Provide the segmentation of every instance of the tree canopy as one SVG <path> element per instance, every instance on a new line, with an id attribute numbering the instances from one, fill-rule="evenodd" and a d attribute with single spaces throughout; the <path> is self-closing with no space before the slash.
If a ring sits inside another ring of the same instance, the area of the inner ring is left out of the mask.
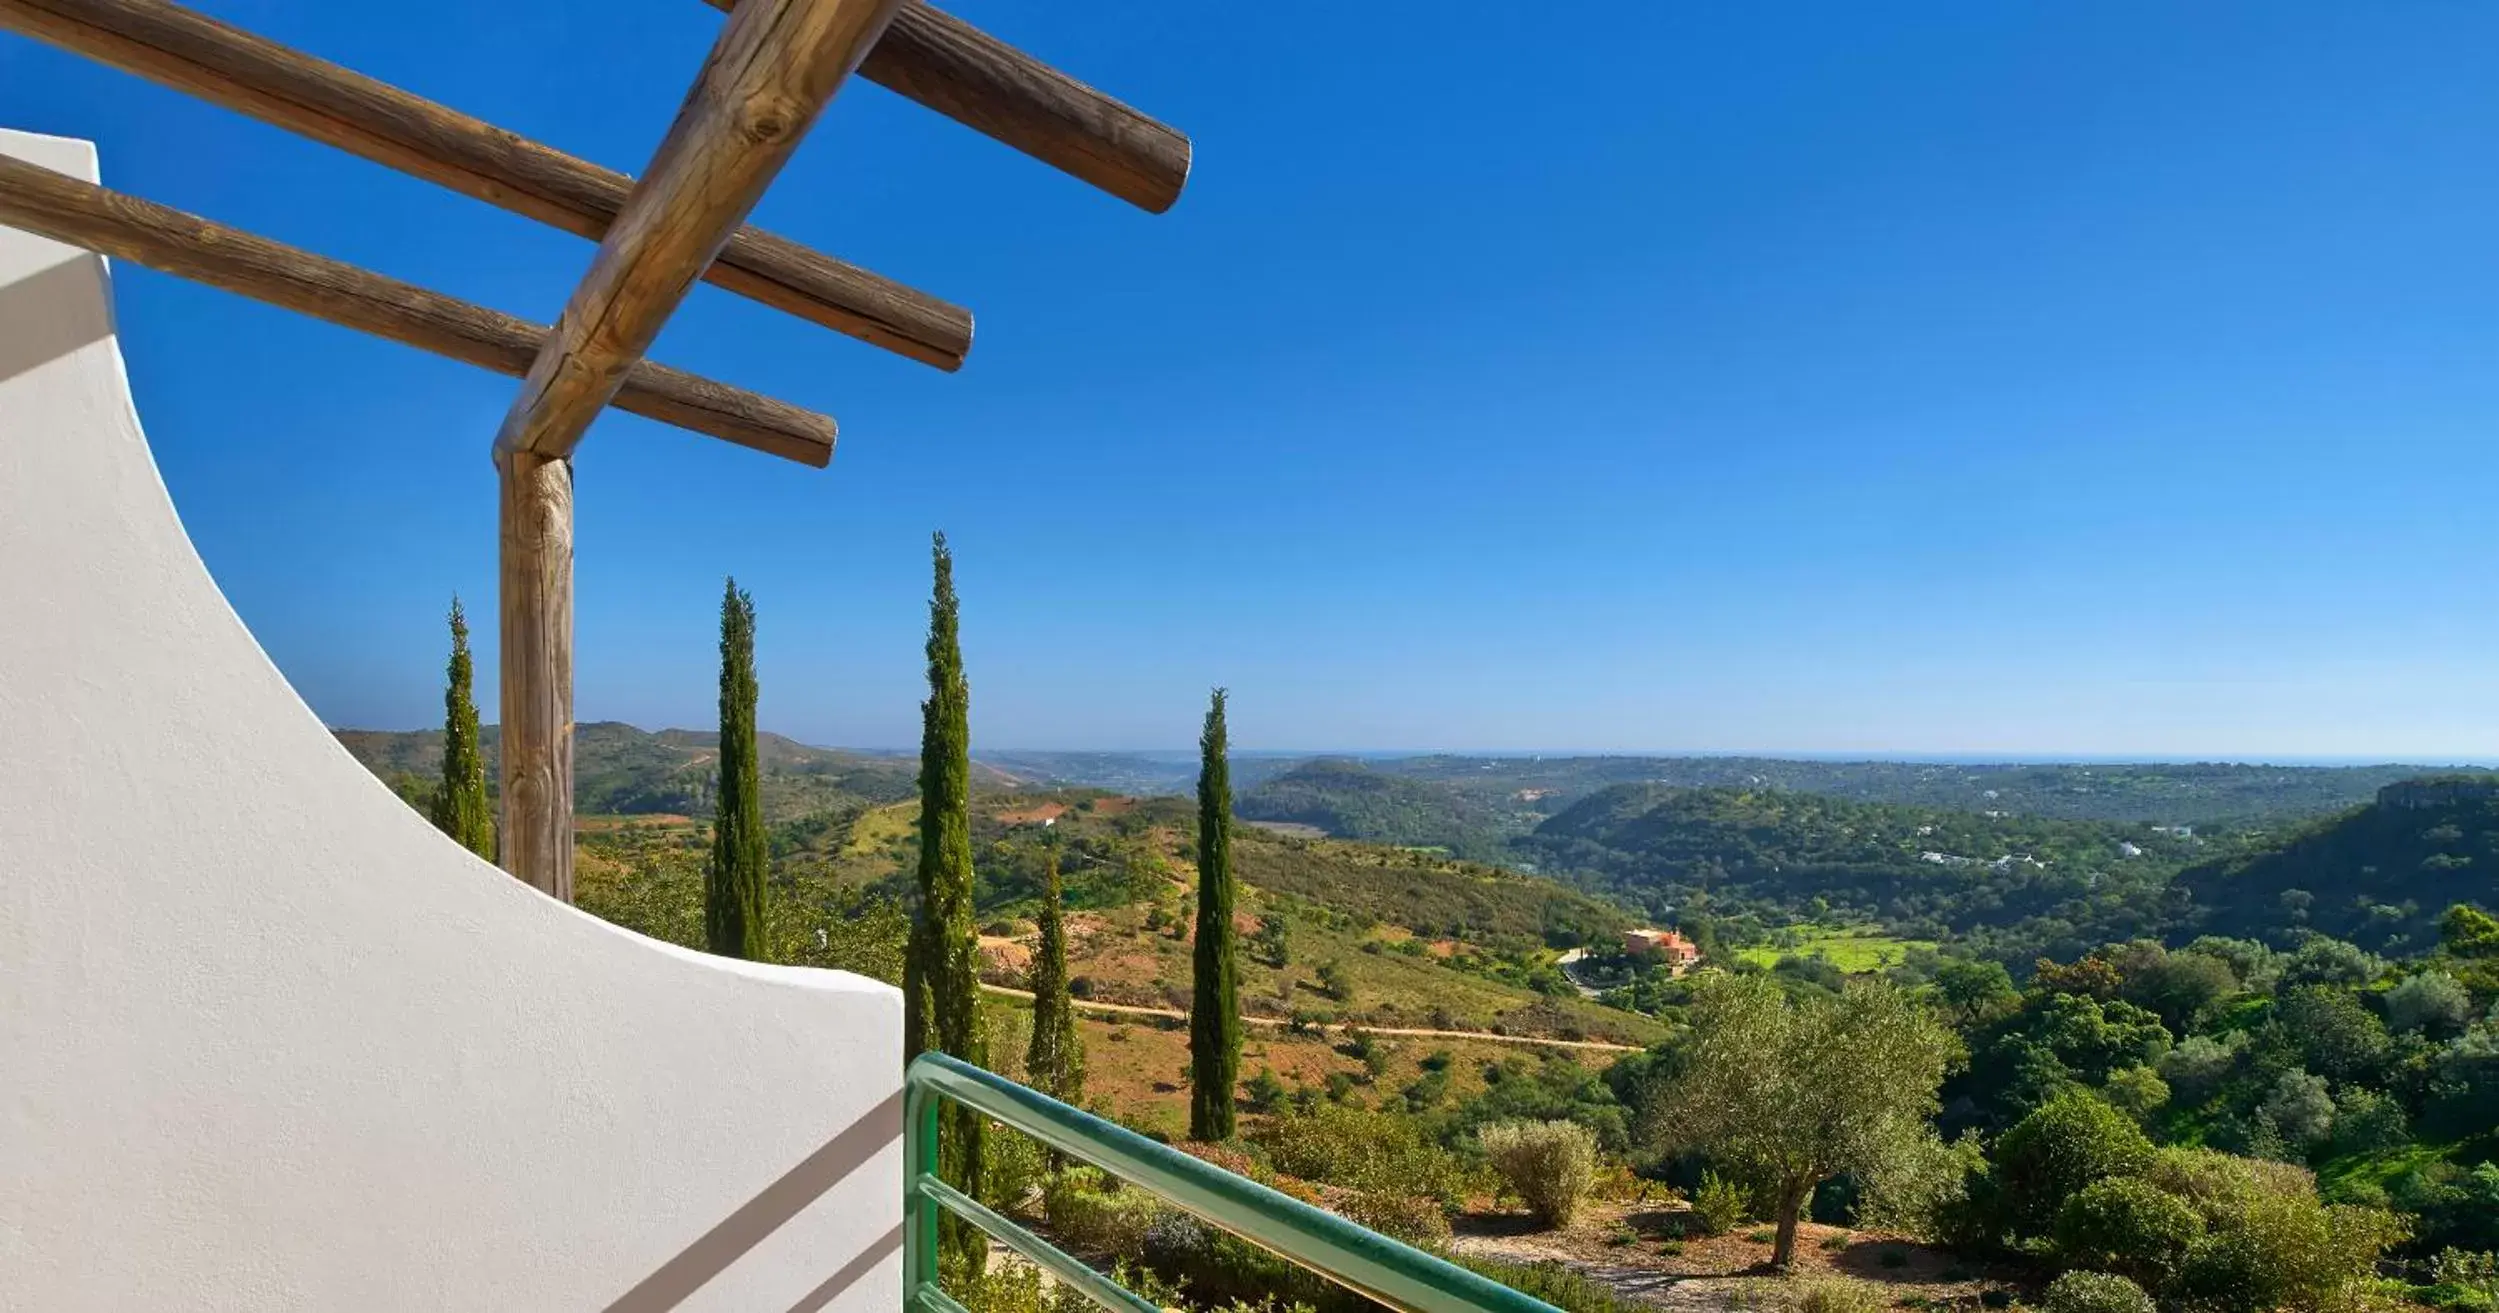
<path id="1" fill-rule="evenodd" d="M 1673 1052 L 1644 1116 L 1650 1138 L 1669 1148 L 1698 1152 L 1753 1185 L 1774 1203 L 1779 1227 L 1773 1261 L 1784 1267 L 1792 1261 L 1798 1214 L 1817 1184 L 1841 1174 L 1875 1175 L 1934 1144 L 1931 1120 L 1954 1041 L 1922 1005 L 1886 983 L 1853 980 L 1838 994 L 1812 993 L 1793 998 L 1769 977 L 1720 977 L 1696 987 L 1689 1034 Z"/>

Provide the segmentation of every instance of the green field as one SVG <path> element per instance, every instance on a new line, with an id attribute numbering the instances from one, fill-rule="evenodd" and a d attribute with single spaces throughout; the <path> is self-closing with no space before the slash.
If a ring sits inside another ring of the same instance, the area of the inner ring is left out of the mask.
<path id="1" fill-rule="evenodd" d="M 1776 944 L 1755 945 L 1738 950 L 1740 959 L 1766 967 L 1787 956 L 1824 957 L 1840 970 L 1850 973 L 1872 972 L 1899 962 L 1912 948 L 1935 949 L 1934 941 L 1898 939 L 1866 926 L 1802 925 L 1790 928 L 1796 937 L 1792 946 Z"/>

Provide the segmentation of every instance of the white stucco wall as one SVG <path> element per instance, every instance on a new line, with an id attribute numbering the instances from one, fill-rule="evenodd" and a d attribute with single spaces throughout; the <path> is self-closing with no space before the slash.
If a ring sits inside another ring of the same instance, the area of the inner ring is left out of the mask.
<path id="1" fill-rule="evenodd" d="M 0 227 L 0 1310 L 887 1310 L 900 1303 L 900 996 L 857 976 L 735 964 L 645 941 L 541 896 L 442 838 L 337 747 L 231 611 L 184 534 L 137 425 L 112 329 L 107 270 L 98 258 Z M 83 143 L 0 131 L 0 150 L 94 180 L 95 153 Z M 285 380 L 237 386 L 237 406 Z"/>

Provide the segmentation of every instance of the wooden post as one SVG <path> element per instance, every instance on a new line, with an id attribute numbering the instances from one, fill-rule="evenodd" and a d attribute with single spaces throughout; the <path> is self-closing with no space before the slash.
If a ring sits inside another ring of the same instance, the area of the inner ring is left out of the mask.
<path id="1" fill-rule="evenodd" d="M 900 0 L 743 0 L 728 21 L 650 165 L 604 236 L 596 257 L 542 345 L 497 435 L 494 453 L 503 478 L 501 548 L 503 847 L 505 869 L 568 902 L 572 893 L 572 510 L 569 457 L 696 280 L 751 209 L 840 85 L 885 28 Z"/>
<path id="2" fill-rule="evenodd" d="M 514 450 L 496 455 L 500 484 L 501 864 L 515 876 L 566 903 L 573 900 L 573 498 L 570 460 Z"/>

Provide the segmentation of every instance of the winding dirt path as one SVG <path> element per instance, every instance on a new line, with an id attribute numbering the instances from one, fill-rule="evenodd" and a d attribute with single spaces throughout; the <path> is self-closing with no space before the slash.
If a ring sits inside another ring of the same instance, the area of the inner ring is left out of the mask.
<path id="1" fill-rule="evenodd" d="M 1475 1031 L 1329 1024 L 1308 1027 L 1321 1034 L 1340 1034 L 1353 1029 L 1382 1036 L 1439 1038 L 1592 1051 L 1627 1053 L 1643 1051 L 1637 1046 L 1601 1041 L 1506 1035 Z M 1189 1015 L 1181 1010 L 1076 999 L 1070 1001 L 1079 1010 L 1118 1015 L 1133 1015 L 1185 1021 Z M 1034 996 L 1028 991 L 983 982 L 982 989 L 989 993 L 1028 1000 Z M 1243 1014 L 1241 1019 L 1246 1025 L 1280 1028 L 1292 1025 L 1288 1020 Z"/>

